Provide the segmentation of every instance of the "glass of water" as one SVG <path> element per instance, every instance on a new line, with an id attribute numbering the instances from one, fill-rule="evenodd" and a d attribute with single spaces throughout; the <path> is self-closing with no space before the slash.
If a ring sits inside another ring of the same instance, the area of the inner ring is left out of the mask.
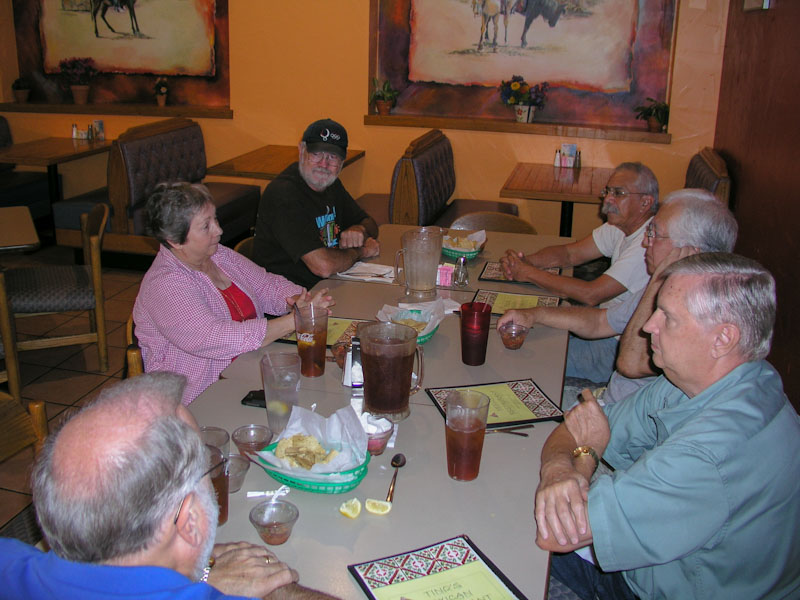
<path id="1" fill-rule="evenodd" d="M 297 404 L 300 384 L 301 370 L 300 356 L 296 353 L 282 352 L 270 352 L 261 358 L 260 364 L 265 393 L 267 417 L 269 427 L 276 435 L 283 431 L 290 417 L 292 408 Z"/>

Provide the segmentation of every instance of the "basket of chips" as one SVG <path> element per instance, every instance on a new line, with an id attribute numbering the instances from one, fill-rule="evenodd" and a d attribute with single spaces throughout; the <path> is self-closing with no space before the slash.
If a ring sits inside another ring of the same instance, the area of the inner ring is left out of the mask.
<path id="1" fill-rule="evenodd" d="M 358 486 L 367 473 L 370 455 L 367 451 L 363 463 L 356 467 L 348 470 L 332 473 L 314 473 L 309 471 L 307 475 L 296 471 L 290 474 L 284 470 L 277 469 L 260 456 L 258 460 L 263 469 L 275 480 L 290 487 L 314 493 L 335 494 L 347 492 Z M 279 443 L 273 443 L 266 447 L 263 451 L 275 454 Z M 295 458 L 303 460 L 301 451 Z"/>
<path id="2" fill-rule="evenodd" d="M 456 259 L 463 257 L 470 259 L 476 258 L 486 244 L 486 235 L 484 230 L 467 235 L 456 235 L 456 230 L 451 230 L 448 234 L 443 236 L 442 253 L 445 257 Z"/>
<path id="3" fill-rule="evenodd" d="M 384 305 L 376 316 L 379 321 L 390 322 L 411 327 L 417 331 L 417 344 L 423 345 L 430 340 L 436 332 L 445 315 L 444 310 L 444 301 L 440 298 L 432 302 L 411 305 L 407 309 L 396 306 Z"/>

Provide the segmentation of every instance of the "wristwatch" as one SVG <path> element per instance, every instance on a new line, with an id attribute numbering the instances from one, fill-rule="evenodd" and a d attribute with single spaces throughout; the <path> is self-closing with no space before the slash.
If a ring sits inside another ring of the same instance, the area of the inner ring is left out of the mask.
<path id="1" fill-rule="evenodd" d="M 595 469 L 599 465 L 600 459 L 597 453 L 592 447 L 588 446 L 579 446 L 573 450 L 573 457 L 578 458 L 582 456 L 590 456 L 594 460 L 595 464 Z"/>

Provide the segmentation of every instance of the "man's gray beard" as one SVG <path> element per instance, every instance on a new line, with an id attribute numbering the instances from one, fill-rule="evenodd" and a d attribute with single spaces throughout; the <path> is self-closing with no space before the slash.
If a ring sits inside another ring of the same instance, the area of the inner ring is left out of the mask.
<path id="1" fill-rule="evenodd" d="M 203 574 L 203 569 L 207 566 L 212 553 L 215 540 L 219 512 L 219 508 L 211 484 L 204 485 L 200 485 L 196 491 L 196 495 L 208 524 L 208 535 L 204 543 L 203 549 L 196 562 L 193 574 L 193 579 L 198 582 Z"/>
<path id="2" fill-rule="evenodd" d="M 310 181 L 312 175 L 311 171 L 312 169 L 300 163 L 299 166 L 299 172 L 301 176 L 307 185 L 313 189 L 312 185 Z M 321 189 L 314 191 L 323 191 L 329 187 L 335 182 L 338 177 L 338 173 L 336 174 L 330 174 L 328 171 L 328 180 L 323 180 L 323 185 Z"/>

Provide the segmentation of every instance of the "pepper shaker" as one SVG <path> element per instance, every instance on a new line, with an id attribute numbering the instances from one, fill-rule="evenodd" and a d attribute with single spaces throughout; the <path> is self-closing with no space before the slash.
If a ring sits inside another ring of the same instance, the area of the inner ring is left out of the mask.
<path id="1" fill-rule="evenodd" d="M 467 268 L 465 263 L 466 259 L 464 256 L 458 257 L 458 259 L 453 275 L 453 282 L 455 286 L 460 287 L 464 287 L 468 285 L 469 281 Z"/>

